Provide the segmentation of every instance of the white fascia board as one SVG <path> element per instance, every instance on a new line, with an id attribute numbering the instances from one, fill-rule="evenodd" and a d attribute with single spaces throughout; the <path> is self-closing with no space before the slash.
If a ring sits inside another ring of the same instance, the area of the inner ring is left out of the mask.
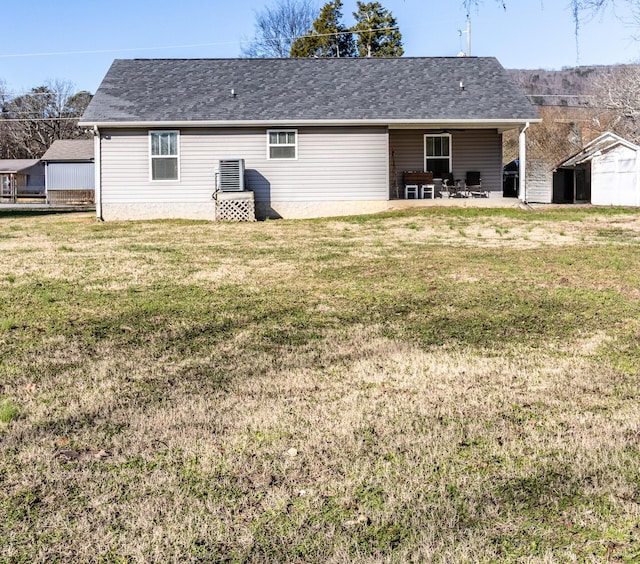
<path id="1" fill-rule="evenodd" d="M 275 120 L 271 121 L 257 120 L 193 121 L 141 121 L 119 122 L 80 122 L 79 127 L 120 128 L 174 128 L 239 127 L 271 127 L 338 126 L 382 126 L 391 129 L 425 128 L 501 129 L 505 130 L 524 126 L 527 122 L 540 123 L 542 119 L 530 119 L 484 120 L 479 119 L 439 120 L 382 120 L 378 119 L 348 120 Z"/>

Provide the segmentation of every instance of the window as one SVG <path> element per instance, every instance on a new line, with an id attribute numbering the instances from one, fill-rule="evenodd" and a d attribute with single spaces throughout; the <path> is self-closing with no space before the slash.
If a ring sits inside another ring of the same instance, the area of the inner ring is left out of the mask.
<path id="1" fill-rule="evenodd" d="M 268 146 L 267 159 L 288 159 L 293 160 L 297 159 L 297 130 L 267 130 L 267 144 Z"/>
<path id="2" fill-rule="evenodd" d="M 150 131 L 150 170 L 151 180 L 156 181 L 179 180 L 179 131 Z"/>
<path id="3" fill-rule="evenodd" d="M 425 171 L 430 171 L 434 173 L 434 177 L 441 178 L 442 174 L 451 172 L 451 134 L 427 134 L 425 137 Z"/>

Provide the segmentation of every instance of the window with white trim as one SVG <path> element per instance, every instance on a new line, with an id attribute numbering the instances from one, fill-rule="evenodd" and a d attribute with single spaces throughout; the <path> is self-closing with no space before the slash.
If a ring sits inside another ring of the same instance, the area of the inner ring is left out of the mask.
<path id="1" fill-rule="evenodd" d="M 267 130 L 267 159 L 286 159 L 293 160 L 297 159 L 297 130 L 290 129 L 286 130 Z"/>
<path id="2" fill-rule="evenodd" d="M 150 177 L 152 181 L 162 181 L 179 180 L 179 131 L 149 131 L 150 147 Z"/>
<path id="3" fill-rule="evenodd" d="M 443 173 L 451 173 L 452 167 L 451 134 L 445 133 L 441 134 L 425 134 L 425 169 L 423 170 L 433 172 L 435 178 L 441 178 Z"/>

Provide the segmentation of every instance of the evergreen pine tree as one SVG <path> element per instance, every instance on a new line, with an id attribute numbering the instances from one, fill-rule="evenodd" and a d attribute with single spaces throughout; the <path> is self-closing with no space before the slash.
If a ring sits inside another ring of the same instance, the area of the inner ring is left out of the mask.
<path id="1" fill-rule="evenodd" d="M 372 2 L 366 3 L 357 1 L 358 11 L 353 13 L 356 23 L 352 29 L 355 33 L 356 40 L 357 55 L 361 57 L 397 57 L 402 56 L 403 52 L 401 32 L 397 29 L 397 22 L 389 10 L 383 8 L 379 2 Z"/>
<path id="2" fill-rule="evenodd" d="M 319 16 L 314 22 L 311 30 L 303 37 L 297 39 L 293 44 L 290 53 L 291 57 L 317 57 L 321 58 L 338 57 L 355 57 L 355 45 L 352 32 L 341 23 L 342 15 L 342 0 L 333 0 L 326 3 L 322 8 Z"/>

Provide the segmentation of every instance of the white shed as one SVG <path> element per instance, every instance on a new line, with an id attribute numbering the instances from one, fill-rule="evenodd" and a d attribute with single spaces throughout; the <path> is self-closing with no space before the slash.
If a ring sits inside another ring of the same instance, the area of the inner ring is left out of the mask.
<path id="1" fill-rule="evenodd" d="M 587 144 L 582 150 L 559 165 L 554 173 L 553 196 L 554 203 L 589 202 L 595 205 L 640 206 L 640 147 L 611 132 L 606 132 Z"/>

